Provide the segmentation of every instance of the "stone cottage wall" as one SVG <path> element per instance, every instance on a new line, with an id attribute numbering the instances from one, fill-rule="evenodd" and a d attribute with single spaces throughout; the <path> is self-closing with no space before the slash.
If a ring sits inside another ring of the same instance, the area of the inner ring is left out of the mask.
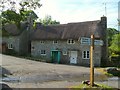
<path id="1" fill-rule="evenodd" d="M 62 41 L 58 41 L 58 42 L 57 44 L 53 44 L 53 43 L 52 39 L 51 41 L 46 40 L 46 41 L 43 42 L 45 43 L 41 43 L 41 41 L 32 41 L 31 44 L 31 55 L 35 57 L 45 57 L 49 59 L 51 58 L 51 51 L 54 50 L 58 50 L 62 53 L 61 54 L 60 62 L 63 63 L 69 64 L 70 62 L 69 52 L 72 51 L 78 51 L 78 55 L 77 59 L 78 59 L 77 63 L 80 65 L 84 65 L 89 66 L 90 62 L 89 64 L 90 60 L 88 59 L 83 59 L 82 56 L 82 51 L 89 50 L 90 50 L 90 46 L 88 45 L 80 45 L 80 42 L 79 41 L 75 41 L 75 44 L 69 44 L 68 45 L 67 40 Z M 94 53 L 94 60 L 95 66 L 100 66 L 101 56 L 101 46 L 95 46 Z M 45 56 L 41 56 L 40 51 L 41 50 L 46 50 L 46 54 Z M 63 51 L 67 51 L 67 55 L 63 55 Z"/>
<path id="2" fill-rule="evenodd" d="M 2 42 L 5 42 L 7 45 L 8 48 L 8 44 L 12 44 L 13 46 L 13 50 L 15 50 L 18 54 L 19 52 L 20 47 L 19 49 L 20 45 L 19 47 L 19 37 L 17 36 L 12 36 L 10 37 L 2 37 Z"/>
<path id="3" fill-rule="evenodd" d="M 29 42 L 28 38 L 29 40 L 29 35 L 27 34 L 29 34 L 27 30 L 24 30 L 19 37 L 20 41 L 20 54 L 23 55 L 27 55 L 29 52 L 29 43 L 28 40 Z"/>

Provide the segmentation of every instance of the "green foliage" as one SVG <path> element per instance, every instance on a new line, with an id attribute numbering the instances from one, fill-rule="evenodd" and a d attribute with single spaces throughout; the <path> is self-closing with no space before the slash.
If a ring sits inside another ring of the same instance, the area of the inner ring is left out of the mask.
<path id="1" fill-rule="evenodd" d="M 12 10 L 7 10 L 2 12 L 2 17 L 3 19 L 2 20 L 4 24 L 7 23 L 14 23 L 19 27 L 20 26 L 20 22 L 22 19 L 21 15 Z"/>
<path id="2" fill-rule="evenodd" d="M 92 87 L 89 85 L 83 84 L 79 84 L 81 85 L 75 86 L 70 87 L 70 90 L 84 90 L 82 89 L 89 90 L 93 90 L 91 89 L 95 90 L 93 89 L 98 90 L 115 90 L 111 88 L 113 87 L 111 87 L 103 84 L 94 84 L 96 85 Z"/>
<path id="3" fill-rule="evenodd" d="M 26 11 L 21 9 L 20 12 L 21 18 L 22 16 L 22 21 L 26 21 L 27 20 L 29 16 L 34 20 L 36 20 L 38 17 L 33 10 L 30 10 Z"/>
<path id="4" fill-rule="evenodd" d="M 2 18 L 2 27 L 7 24 L 10 23 L 15 23 L 19 29 L 20 27 L 20 23 L 21 21 L 25 21 L 29 18 L 27 17 L 30 17 L 34 20 L 36 20 L 38 17 L 33 10 L 27 10 L 29 11 L 21 10 L 20 9 L 20 14 L 18 13 L 15 12 L 17 11 L 9 10 L 5 10 L 7 11 L 3 11 L 1 16 Z"/>
<path id="5" fill-rule="evenodd" d="M 48 15 L 47 16 L 46 15 L 44 19 L 40 19 L 40 22 L 44 25 L 49 25 L 60 24 L 60 22 L 55 21 L 57 20 L 52 20 L 52 17 Z"/>
<path id="6" fill-rule="evenodd" d="M 120 32 L 113 28 L 109 28 L 107 29 L 108 39 L 108 46 L 110 46 L 112 42 L 112 39 L 115 34 L 119 33 Z"/>
<path id="7" fill-rule="evenodd" d="M 20 9 L 29 10 L 34 9 L 34 10 L 41 7 L 43 5 L 40 4 L 40 0 L 16 0 L 18 1 L 14 0 L 0 0 L 0 10 L 1 12 L 7 10 L 5 9 L 16 11 L 19 9 L 20 11 Z M 19 5 L 19 6 L 18 7 L 18 5 Z"/>
<path id="8" fill-rule="evenodd" d="M 16 2 L 13 0 L 0 0 L 0 10 L 2 13 L 1 17 L 2 15 L 2 26 L 3 26 L 7 23 L 14 23 L 19 27 L 20 26 L 20 22 L 23 21 L 25 21 L 28 17 L 29 16 L 33 18 L 33 20 L 36 20 L 38 18 L 34 11 L 32 9 L 40 8 L 41 7 L 40 0 L 21 0 Z M 15 12 L 18 10 L 18 4 L 20 6 L 19 9 L 19 13 Z"/>
<path id="9" fill-rule="evenodd" d="M 23 10 L 24 9 L 28 10 L 32 9 L 36 9 L 38 7 L 39 9 L 42 5 L 41 3 L 40 5 L 40 0 L 23 0 L 19 3 Z"/>
<path id="10" fill-rule="evenodd" d="M 120 43 L 120 34 L 117 34 L 113 36 L 112 43 L 110 47 L 108 48 L 112 51 L 111 52 L 118 54 L 120 54 L 120 45 L 119 47 Z"/>

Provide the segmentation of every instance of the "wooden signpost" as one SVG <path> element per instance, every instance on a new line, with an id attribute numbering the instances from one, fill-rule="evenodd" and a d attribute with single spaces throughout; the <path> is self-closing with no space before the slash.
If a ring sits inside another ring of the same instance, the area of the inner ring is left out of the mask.
<path id="1" fill-rule="evenodd" d="M 91 35 L 91 38 L 86 37 L 82 37 L 80 41 L 81 45 L 90 45 L 90 86 L 93 87 L 94 85 L 94 62 L 93 58 L 94 54 L 93 56 L 94 51 L 94 47 L 95 45 L 98 46 L 103 46 L 104 42 L 103 44 L 103 40 L 95 40 L 95 39 L 94 35 Z"/>
<path id="2" fill-rule="evenodd" d="M 91 39 L 90 52 L 90 85 L 91 87 L 94 86 L 94 63 L 93 56 L 94 44 L 94 35 L 91 35 Z"/>

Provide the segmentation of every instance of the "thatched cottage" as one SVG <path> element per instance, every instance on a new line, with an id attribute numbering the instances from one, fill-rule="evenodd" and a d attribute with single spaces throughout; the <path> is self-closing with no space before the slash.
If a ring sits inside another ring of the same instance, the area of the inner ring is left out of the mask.
<path id="1" fill-rule="evenodd" d="M 26 54 L 30 52 L 30 44 L 29 43 L 30 41 L 28 37 L 29 37 L 29 31 L 27 29 L 27 24 L 25 23 L 21 23 L 21 28 L 19 28 L 14 24 L 8 24 L 3 27 L 4 29 L 2 33 L 2 52 L 5 53 L 13 53 L 13 51 L 19 54 L 20 55 Z"/>
<path id="2" fill-rule="evenodd" d="M 36 28 L 34 31 L 33 35 L 32 33 L 31 46 L 31 55 L 35 57 L 44 57 L 53 62 L 58 63 L 74 64 L 83 65 L 87 65 L 87 67 L 90 63 L 90 44 L 86 44 L 85 42 L 89 42 L 89 39 L 92 33 L 93 35 L 94 33 L 96 41 L 97 40 L 99 40 L 103 41 L 103 45 L 98 45 L 100 44 L 95 45 L 94 54 L 94 62 L 95 66 L 100 66 L 102 60 L 106 60 L 107 56 L 107 41 L 106 37 L 107 21 L 106 17 L 101 17 L 101 20 L 92 21 L 73 23 L 63 24 L 57 25 L 53 25 L 43 26 L 39 23 L 37 23 Z"/>

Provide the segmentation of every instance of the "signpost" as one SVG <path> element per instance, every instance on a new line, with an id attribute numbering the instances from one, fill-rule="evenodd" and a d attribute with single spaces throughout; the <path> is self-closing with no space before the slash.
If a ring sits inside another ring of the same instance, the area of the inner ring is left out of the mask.
<path id="1" fill-rule="evenodd" d="M 91 35 L 91 40 L 90 53 L 90 85 L 91 87 L 94 86 L 94 65 L 93 56 L 94 44 L 94 35 Z"/>
<path id="2" fill-rule="evenodd" d="M 93 87 L 94 85 L 94 62 L 93 57 L 94 45 L 103 46 L 103 40 L 95 40 L 95 39 L 94 35 L 91 35 L 91 38 L 83 37 L 82 37 L 80 41 L 81 43 L 81 45 L 90 45 L 90 86 Z"/>
<path id="3" fill-rule="evenodd" d="M 91 45 L 91 38 L 82 37 L 81 40 L 81 44 L 86 45 Z M 97 45 L 102 46 L 103 45 L 103 41 L 101 40 L 94 40 L 94 45 Z"/>

